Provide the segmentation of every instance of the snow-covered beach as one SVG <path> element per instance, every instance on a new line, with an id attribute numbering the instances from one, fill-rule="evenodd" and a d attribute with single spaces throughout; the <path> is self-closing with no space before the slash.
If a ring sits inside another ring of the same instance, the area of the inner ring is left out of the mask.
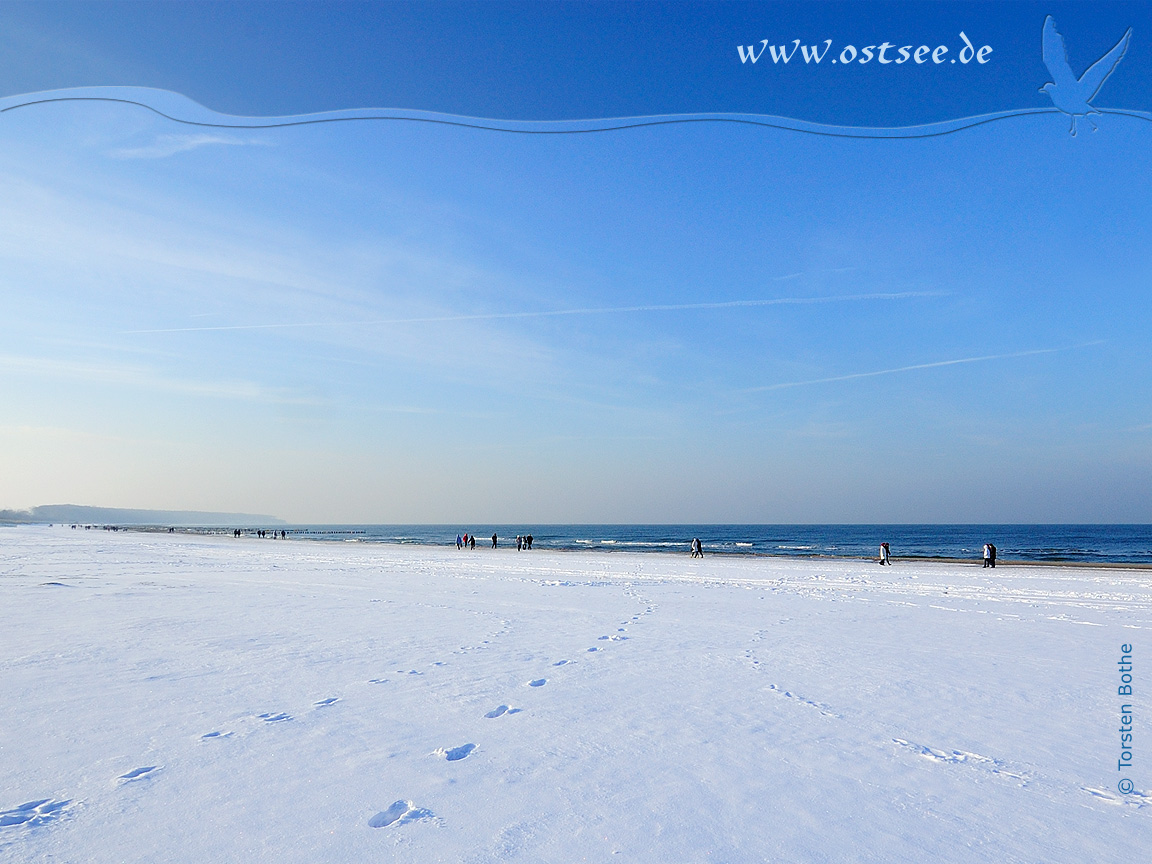
<path id="1" fill-rule="evenodd" d="M 1037 566 L 984 569 L 964 564 L 814 560 L 499 550 L 280 541 L 22 527 L 0 529 L 0 860 L 18 862 L 396 861 L 1063 862 L 1142 860 L 1152 844 L 1152 785 L 1143 632 L 1152 627 L 1152 571 Z M 1133 705 L 1133 767 L 1119 772 L 1121 704 Z M 1134 694 L 1118 696 L 1123 645 L 1133 655 Z"/>

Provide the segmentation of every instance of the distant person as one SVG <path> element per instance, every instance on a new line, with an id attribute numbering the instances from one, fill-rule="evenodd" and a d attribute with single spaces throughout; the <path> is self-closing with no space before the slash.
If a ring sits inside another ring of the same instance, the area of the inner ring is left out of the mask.
<path id="1" fill-rule="evenodd" d="M 476 543 L 475 535 L 471 535 L 469 539 L 470 547 L 470 551 L 474 551 Z"/>
<path id="2" fill-rule="evenodd" d="M 996 566 L 997 549 L 995 545 L 991 543 L 988 544 L 990 551 L 990 566 L 995 569 Z"/>
<path id="3" fill-rule="evenodd" d="M 983 547 L 983 567 L 986 568 L 992 566 L 991 561 L 991 546 L 989 543 L 985 543 Z"/>
<path id="4" fill-rule="evenodd" d="M 702 541 L 698 538 L 694 538 L 692 542 L 692 557 L 703 558 Z"/>
<path id="5" fill-rule="evenodd" d="M 533 536 L 529 534 L 526 538 L 526 547 L 529 551 L 532 548 Z"/>
<path id="6" fill-rule="evenodd" d="M 492 547 L 493 549 L 497 548 L 497 542 L 498 538 L 496 533 L 495 532 L 492 536 Z"/>
<path id="7" fill-rule="evenodd" d="M 879 565 L 890 565 L 889 550 L 889 545 L 886 541 L 880 544 L 879 551 Z"/>
<path id="8" fill-rule="evenodd" d="M 517 551 L 522 551 L 522 547 L 523 541 L 521 535 L 517 535 L 516 540 L 516 545 Z"/>
<path id="9" fill-rule="evenodd" d="M 456 540 L 456 546 L 458 550 L 462 549 L 463 541 L 462 537 L 458 533 Z"/>

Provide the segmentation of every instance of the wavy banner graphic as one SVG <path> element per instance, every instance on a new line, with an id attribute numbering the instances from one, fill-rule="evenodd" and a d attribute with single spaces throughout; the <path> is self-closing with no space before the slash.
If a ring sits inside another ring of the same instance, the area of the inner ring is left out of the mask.
<path id="1" fill-rule="evenodd" d="M 75 88 L 0 98 L 0 115 L 50 104 L 74 102 L 112 103 L 136 106 L 176 123 L 197 127 L 221 129 L 267 129 L 333 123 L 381 121 L 436 124 L 497 132 L 534 135 L 589 134 L 668 125 L 702 123 L 742 124 L 822 136 L 867 139 L 908 139 L 937 137 L 1007 119 L 1032 115 L 1068 113 L 1056 107 L 1017 109 L 905 127 L 866 127 L 827 125 L 786 117 L 737 113 L 694 113 L 572 120 L 530 121 L 472 117 L 419 110 L 373 108 L 340 110 L 282 117 L 245 117 L 218 113 L 178 93 L 152 88 L 119 86 Z M 1152 121 L 1152 112 L 1098 107 L 1094 113 L 1117 115 Z"/>

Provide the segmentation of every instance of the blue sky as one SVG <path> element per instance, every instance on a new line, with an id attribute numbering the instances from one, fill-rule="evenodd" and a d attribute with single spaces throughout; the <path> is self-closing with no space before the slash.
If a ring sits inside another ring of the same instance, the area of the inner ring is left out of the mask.
<path id="1" fill-rule="evenodd" d="M 0 285 L 6 314 L 0 319 L 0 508 L 56 503 L 270 512 L 294 521 L 732 521 L 751 522 L 1148 521 L 1152 461 L 1149 153 L 1152 123 L 1108 114 L 1073 138 L 1062 114 L 1027 115 L 933 139 L 866 141 L 712 122 L 569 136 L 534 136 L 404 123 L 363 122 L 282 129 L 207 130 L 178 125 L 133 106 L 69 102 L 0 113 Z M 519 6 L 356 6 L 314 39 L 316 7 L 121 5 L 79 17 L 48 7 L 6 9 L 0 23 L 20 50 L 0 64 L 4 92 L 95 84 L 167 86 L 218 110 L 263 114 L 382 104 L 390 85 L 398 106 L 492 116 L 495 92 L 514 118 L 538 119 L 676 110 L 749 111 L 747 89 L 696 55 L 667 80 L 649 70 L 641 88 L 625 69 L 594 62 L 633 34 L 683 32 L 700 41 L 769 32 L 761 6 L 675 6 L 660 24 L 651 6 L 554 5 L 528 25 Z M 976 96 L 921 74 L 915 105 L 900 107 L 909 85 L 851 79 L 867 105 L 841 109 L 843 82 L 824 69 L 780 82 L 773 114 L 849 124 L 940 120 L 980 110 L 1045 107 L 1039 45 L 1043 13 L 1021 3 L 1007 22 L 984 6 L 879 7 L 823 5 L 781 9 L 775 20 L 864 45 L 864 27 L 940 30 L 962 17 L 1008 58 L 1004 68 L 965 69 Z M 1142 9 L 1057 8 L 1074 68 L 1105 53 Z M 236 19 L 260 23 L 283 46 L 308 46 L 316 73 L 306 87 L 272 80 L 276 63 L 236 60 Z M 504 47 L 445 75 L 425 53 L 393 47 L 437 28 L 472 32 Z M 1140 32 L 1096 103 L 1143 110 L 1132 84 L 1149 80 L 1149 45 Z M 543 30 L 593 48 L 545 64 L 542 81 L 565 80 L 549 102 L 525 57 Z M 165 60 L 150 37 L 180 24 L 193 36 Z M 371 56 L 360 12 L 392 40 Z M 325 95 L 323 70 L 340 67 L 340 45 L 349 60 Z M 671 69 L 688 36 L 658 51 Z M 469 88 L 486 75 L 488 86 L 468 111 Z M 74 69 L 53 60 L 72 51 Z"/>

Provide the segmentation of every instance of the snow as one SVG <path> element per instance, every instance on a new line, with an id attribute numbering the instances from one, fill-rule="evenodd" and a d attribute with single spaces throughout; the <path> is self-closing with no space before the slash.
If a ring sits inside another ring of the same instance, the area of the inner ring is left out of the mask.
<path id="1" fill-rule="evenodd" d="M 305 542 L 22 527 L 0 530 L 0 861 L 95 862 L 609 861 L 650 862 L 1064 862 L 1144 860 L 1152 843 L 1152 794 L 1149 789 L 1143 631 L 1152 627 L 1152 572 L 1058 567 L 1002 567 L 900 562 L 884 569 L 871 562 L 618 553 L 550 552 Z M 1118 774 L 1120 703 L 1134 704 L 1135 767 Z M 1136 696 L 1119 699 L 1117 664 L 1122 643 L 1133 645 Z M 1131 795 L 1116 790 L 1122 776 L 1136 783 Z"/>

